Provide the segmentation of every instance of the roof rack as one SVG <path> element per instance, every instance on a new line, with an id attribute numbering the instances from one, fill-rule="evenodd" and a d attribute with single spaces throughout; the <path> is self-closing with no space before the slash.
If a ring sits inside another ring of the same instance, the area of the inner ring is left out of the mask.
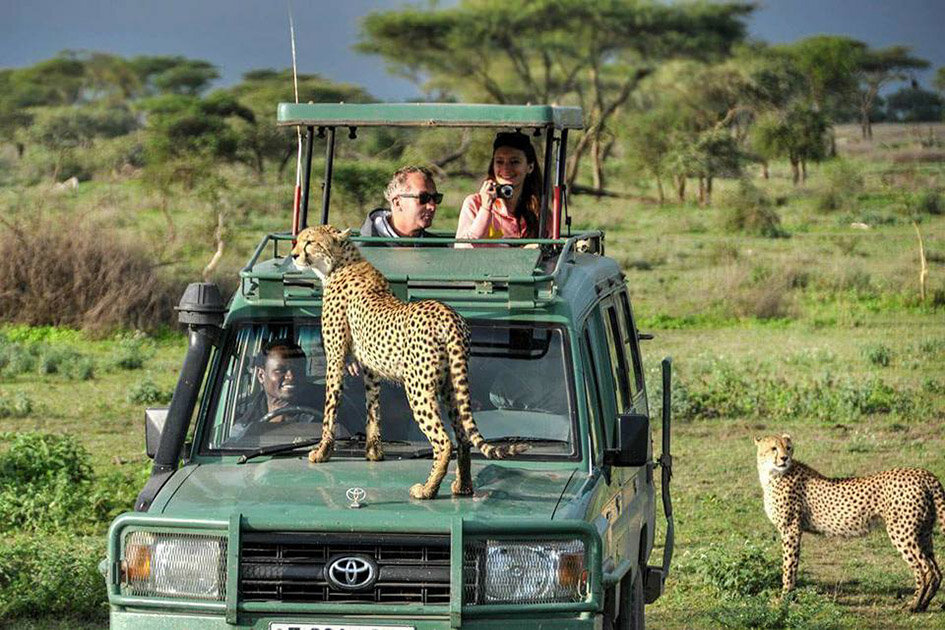
<path id="1" fill-rule="evenodd" d="M 480 303 L 514 310 L 531 309 L 552 303 L 569 271 L 568 264 L 581 254 L 604 254 L 604 234 L 599 231 L 590 231 L 559 239 L 496 239 L 489 243 L 515 245 L 514 247 L 455 249 L 451 244 L 474 241 L 444 237 L 391 239 L 371 237 L 351 237 L 353 241 L 381 245 L 392 242 L 408 246 L 420 241 L 427 245 L 443 245 L 443 247 L 362 247 L 361 253 L 388 278 L 393 294 L 406 301 L 433 298 L 449 301 Z M 322 288 L 313 272 L 296 270 L 289 256 L 280 253 L 280 245 L 291 244 L 293 237 L 291 233 L 270 233 L 262 240 L 248 263 L 240 272 L 240 294 L 248 303 L 263 306 L 321 305 Z M 271 246 L 272 259 L 260 260 Z"/>
<path id="2" fill-rule="evenodd" d="M 514 105 L 435 103 L 301 103 L 279 103 L 277 111 L 277 124 L 281 126 L 348 127 L 395 126 L 412 127 L 490 127 L 583 129 L 581 108 L 546 105 Z"/>

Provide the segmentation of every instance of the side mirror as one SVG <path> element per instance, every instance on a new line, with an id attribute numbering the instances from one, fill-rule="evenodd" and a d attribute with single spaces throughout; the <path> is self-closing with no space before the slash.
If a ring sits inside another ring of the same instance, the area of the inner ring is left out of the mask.
<path id="1" fill-rule="evenodd" d="M 154 459 L 158 449 L 165 424 L 167 419 L 169 408 L 146 408 L 145 413 L 145 427 L 146 451 L 148 458 Z"/>
<path id="2" fill-rule="evenodd" d="M 605 464 L 627 467 L 642 466 L 648 462 L 650 441 L 650 424 L 648 415 L 636 413 L 627 413 L 618 416 L 616 425 L 615 448 L 605 451 Z"/>

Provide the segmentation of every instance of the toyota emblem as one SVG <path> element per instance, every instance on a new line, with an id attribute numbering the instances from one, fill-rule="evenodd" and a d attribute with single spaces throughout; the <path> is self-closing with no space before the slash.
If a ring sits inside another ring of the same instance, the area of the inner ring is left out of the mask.
<path id="1" fill-rule="evenodd" d="M 353 591 L 366 589 L 373 586 L 377 578 L 377 566 L 371 557 L 357 555 L 359 556 L 342 556 L 334 559 L 326 566 L 326 576 L 330 585 L 338 590 Z"/>
<path id="2" fill-rule="evenodd" d="M 363 488 L 357 487 L 351 487 L 346 492 L 346 498 L 350 501 L 349 508 L 356 509 L 362 507 L 361 501 L 366 497 L 366 492 Z"/>

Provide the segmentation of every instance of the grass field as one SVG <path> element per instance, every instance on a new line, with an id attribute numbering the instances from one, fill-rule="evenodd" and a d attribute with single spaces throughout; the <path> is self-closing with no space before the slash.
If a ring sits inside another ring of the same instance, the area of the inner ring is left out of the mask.
<path id="1" fill-rule="evenodd" d="M 782 609 L 772 602 L 779 583 L 779 543 L 763 511 L 751 437 L 773 431 L 794 435 L 797 458 L 831 476 L 862 474 L 893 466 L 922 466 L 945 478 L 945 202 L 945 163 L 925 160 L 942 146 L 922 147 L 929 133 L 945 140 L 942 125 L 927 130 L 878 125 L 874 145 L 864 146 L 853 128 L 840 128 L 837 141 L 847 166 L 814 165 L 804 187 L 791 186 L 786 165 L 773 165 L 771 180 L 753 179 L 780 218 L 781 238 L 756 236 L 726 228 L 731 209 L 739 204 L 736 181 L 719 181 L 711 207 L 575 197 L 571 206 L 575 226 L 607 229 L 607 252 L 623 264 L 641 329 L 657 336 L 644 347 L 654 379 L 659 358 L 673 356 L 676 373 L 673 494 L 677 528 L 676 553 L 666 595 L 646 611 L 652 628 L 945 628 L 945 594 L 938 594 L 927 614 L 911 615 L 902 611 L 913 590 L 909 573 L 881 530 L 856 540 L 803 539 L 799 595 Z M 142 400 L 161 401 L 173 387 L 186 344 L 179 334 L 92 337 L 68 330 L 7 326 L 1 329 L 7 354 L 0 370 L 0 432 L 67 433 L 87 450 L 95 475 L 119 474 L 123 496 L 132 496 L 148 464 L 143 454 Z M 159 200 L 135 182 L 118 180 L 83 184 L 77 195 L 51 197 L 44 190 L 0 187 L 0 212 L 17 219 L 36 213 L 62 221 L 94 219 L 139 242 L 175 278 L 195 280 L 212 252 L 213 215 L 193 199 L 175 198 L 168 203 L 177 238 L 170 242 Z M 291 194 L 289 184 L 244 185 L 229 192 L 229 241 L 218 276 L 228 286 L 263 231 L 285 230 Z M 3 555 L 0 551 L 0 622 L 19 629 L 102 628 L 102 616 L 55 621 L 20 612 L 3 617 L 12 596 L 3 581 Z M 448 194 L 434 227 L 452 229 L 463 193 L 473 182 L 453 179 L 440 185 Z M 926 298 L 919 300 L 918 227 L 930 270 Z M 81 538 L 101 542 L 107 522 L 84 524 Z M 654 195 L 650 182 L 627 179 L 626 186 L 635 197 Z M 339 222 L 357 226 L 364 212 L 348 208 Z M 37 531 L 31 535 L 67 539 L 70 533 Z"/>

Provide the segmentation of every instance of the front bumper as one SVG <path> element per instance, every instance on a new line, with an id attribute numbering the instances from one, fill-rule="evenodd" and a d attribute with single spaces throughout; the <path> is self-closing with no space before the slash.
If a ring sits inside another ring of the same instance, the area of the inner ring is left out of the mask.
<path id="1" fill-rule="evenodd" d="M 418 619 L 343 617 L 328 617 L 316 616 L 301 618 L 289 616 L 243 617 L 237 625 L 228 624 L 222 616 L 171 614 L 156 612 L 112 612 L 110 619 L 110 630 L 269 630 L 271 623 L 299 623 L 302 629 L 307 624 L 316 624 L 323 627 L 341 630 L 347 627 L 367 627 L 377 630 L 393 627 L 409 627 L 418 630 L 449 630 L 451 626 L 448 619 Z M 603 618 L 598 614 L 582 613 L 573 616 L 561 617 L 511 617 L 491 619 L 471 619 L 462 621 L 463 630 L 508 630 L 511 626 L 517 629 L 538 628 L 545 630 L 601 630 Z"/>
<path id="2" fill-rule="evenodd" d="M 408 531 L 392 526 L 379 533 L 376 521 L 306 523 L 304 531 L 297 523 L 263 522 L 233 514 L 228 521 L 181 519 L 130 513 L 119 517 L 110 528 L 106 577 L 113 630 L 124 628 L 139 630 L 230 630 L 237 629 L 270 630 L 270 624 L 298 623 L 303 630 L 307 623 L 337 630 L 350 626 L 384 629 L 399 626 L 423 630 L 460 628 L 507 630 L 511 621 L 515 627 L 568 628 L 599 628 L 603 601 L 602 549 L 600 536 L 591 525 L 582 521 L 466 521 L 459 517 L 452 518 L 446 525 L 433 523 L 421 532 L 414 526 Z M 241 601 L 241 539 L 246 532 L 330 532 L 339 530 L 365 534 L 449 534 L 449 603 L 440 605 L 408 605 L 328 602 L 318 603 Z M 464 581 L 464 545 L 485 538 L 529 540 L 548 537 L 583 539 L 586 552 L 586 594 L 582 601 L 535 604 L 469 604 L 463 601 Z M 120 571 L 123 533 L 142 529 L 153 532 L 177 533 L 183 531 L 212 533 L 226 539 L 225 597 L 218 601 L 193 601 L 156 597 L 130 596 L 122 593 Z"/>

